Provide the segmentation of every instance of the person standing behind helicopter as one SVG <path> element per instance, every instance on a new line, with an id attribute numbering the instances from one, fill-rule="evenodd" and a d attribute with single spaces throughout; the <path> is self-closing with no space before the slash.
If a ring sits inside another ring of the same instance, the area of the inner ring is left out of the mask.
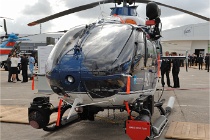
<path id="1" fill-rule="evenodd" d="M 28 60 L 26 56 L 26 54 L 23 54 L 22 58 L 21 59 L 21 66 L 23 81 L 21 83 L 29 82 L 28 81 Z"/>
<path id="2" fill-rule="evenodd" d="M 201 69 L 202 71 L 203 59 L 202 55 L 201 54 L 198 58 L 199 67 L 199 71 Z"/>
<path id="3" fill-rule="evenodd" d="M 11 68 L 12 79 L 13 83 L 16 83 L 16 79 L 17 79 L 16 75 L 18 71 L 18 57 L 17 59 L 16 54 L 13 54 L 11 58 L 11 66 L 10 70 Z"/>
<path id="4" fill-rule="evenodd" d="M 29 61 L 29 69 L 31 73 L 31 79 L 33 76 L 33 72 L 34 68 L 35 60 L 32 54 L 30 54 Z"/>
<path id="5" fill-rule="evenodd" d="M 161 80 L 162 86 L 163 88 L 165 84 L 164 79 L 164 74 L 165 74 L 167 79 L 167 83 L 168 87 L 171 87 L 170 82 L 169 74 L 171 69 L 171 60 L 167 59 L 162 59 L 161 68 L 160 67 L 161 71 Z M 166 56 L 169 56 L 169 52 L 167 50 L 165 53 Z"/>
<path id="6" fill-rule="evenodd" d="M 207 70 L 207 72 L 209 72 L 209 68 L 210 60 L 210 54 L 208 54 L 206 58 L 206 62 L 207 66 L 206 64 Z"/>
<path id="7" fill-rule="evenodd" d="M 8 82 L 12 82 L 11 77 L 12 77 L 11 68 L 11 54 L 9 54 L 7 59 L 7 63 L 8 73 Z"/>
<path id="8" fill-rule="evenodd" d="M 20 70 L 21 59 L 19 54 L 17 55 L 18 61 L 18 67 L 17 65 L 18 70 L 16 75 L 17 81 L 21 81 L 18 76 L 19 73 L 20 75 L 21 68 Z"/>
<path id="9" fill-rule="evenodd" d="M 180 70 L 180 63 L 179 59 L 173 59 L 172 61 L 173 65 L 172 72 L 174 84 L 173 88 L 179 88 L 180 86 L 179 79 L 178 75 Z M 172 56 L 177 56 L 177 54 L 178 53 L 174 52 L 173 51 Z"/>

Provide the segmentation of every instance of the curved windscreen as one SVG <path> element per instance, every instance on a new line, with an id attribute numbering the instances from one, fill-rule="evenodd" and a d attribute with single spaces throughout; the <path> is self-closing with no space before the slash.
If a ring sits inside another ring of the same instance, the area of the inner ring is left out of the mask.
<path id="1" fill-rule="evenodd" d="M 52 69 L 59 60 L 59 58 L 61 58 L 65 53 L 66 52 L 67 52 L 72 49 L 73 49 L 73 48 L 75 44 L 78 40 L 77 39 L 79 35 L 80 35 L 82 30 L 85 29 L 85 25 L 81 25 L 71 29 L 63 36 L 62 37 L 55 46 L 51 52 L 48 58 L 46 65 L 46 73 L 51 71 Z"/>
<path id="2" fill-rule="evenodd" d="M 82 45 L 82 51 L 84 55 L 84 65 L 92 69 L 101 69 L 107 65 L 111 66 L 117 59 L 122 51 L 132 32 L 132 26 L 128 25 L 118 24 L 107 24 L 103 25 L 97 26 L 91 30 L 90 31 L 89 35 Z"/>

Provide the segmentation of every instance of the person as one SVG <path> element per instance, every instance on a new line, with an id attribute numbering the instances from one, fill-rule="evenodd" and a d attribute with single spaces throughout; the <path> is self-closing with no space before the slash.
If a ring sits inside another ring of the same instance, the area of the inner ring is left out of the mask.
<path id="1" fill-rule="evenodd" d="M 23 79 L 21 83 L 29 82 L 28 81 L 28 60 L 26 56 L 26 54 L 23 54 L 22 58 L 21 59 L 21 65 L 22 75 Z"/>
<path id="2" fill-rule="evenodd" d="M 21 59 L 19 54 L 17 55 L 18 61 L 18 67 L 17 65 L 18 70 L 16 75 L 17 81 L 21 81 L 18 76 L 19 73 L 20 75 L 20 65 L 21 61 L 20 63 Z"/>
<path id="3" fill-rule="evenodd" d="M 32 54 L 30 54 L 29 61 L 29 69 L 31 73 L 31 79 L 33 76 L 33 72 L 34 68 L 35 60 Z"/>
<path id="4" fill-rule="evenodd" d="M 11 54 L 9 54 L 6 62 L 7 62 L 8 74 L 8 82 L 12 82 L 11 77 L 12 77 L 11 68 Z"/>
<path id="5" fill-rule="evenodd" d="M 188 58 L 188 67 L 191 67 L 192 65 L 192 57 L 189 53 Z"/>
<path id="6" fill-rule="evenodd" d="M 35 57 L 35 69 L 38 68 L 38 59 L 39 58 Z"/>
<path id="7" fill-rule="evenodd" d="M 207 72 L 209 72 L 209 68 L 210 60 L 210 54 L 208 54 L 206 60 L 207 67 L 206 65 L 207 69 Z"/>
<path id="8" fill-rule="evenodd" d="M 180 59 L 180 67 L 184 67 L 184 60 L 182 59 Z M 179 56 L 183 56 L 183 54 L 179 54 Z M 191 63 L 192 65 L 192 62 Z"/>
<path id="9" fill-rule="evenodd" d="M 167 83 L 168 87 L 171 87 L 170 82 L 169 74 L 171 69 L 171 60 L 167 59 L 162 59 L 161 68 L 160 67 L 161 71 L 161 80 L 162 86 L 163 88 L 165 84 L 164 79 L 164 74 L 165 74 L 167 79 Z M 169 52 L 167 50 L 165 53 L 165 56 L 169 56 Z"/>
<path id="10" fill-rule="evenodd" d="M 206 53 L 205 60 L 205 70 L 207 70 L 207 67 L 208 63 L 207 65 L 208 57 L 208 53 Z"/>
<path id="11" fill-rule="evenodd" d="M 192 65 L 190 66 L 194 66 L 195 61 L 196 57 L 195 59 L 195 54 L 192 54 L 191 58 L 192 56 Z"/>
<path id="12" fill-rule="evenodd" d="M 179 80 L 179 76 L 177 75 L 179 75 L 180 67 L 180 61 L 177 59 L 173 59 L 172 61 L 173 65 L 172 72 L 174 85 L 173 88 L 179 88 L 180 86 Z M 172 56 L 177 56 L 177 54 L 178 53 L 174 52 L 173 51 Z"/>
<path id="13" fill-rule="evenodd" d="M 194 55 L 194 60 L 195 66 L 197 66 L 198 60 L 198 59 L 197 55 Z"/>
<path id="14" fill-rule="evenodd" d="M 198 57 L 199 69 L 200 70 L 201 69 L 202 71 L 203 58 L 201 55 Z"/>
<path id="15" fill-rule="evenodd" d="M 13 83 L 16 83 L 16 75 L 18 71 L 18 67 L 17 69 L 18 63 L 18 57 L 17 59 L 16 54 L 13 54 L 11 58 L 11 66 L 10 70 L 11 68 L 12 79 Z"/>

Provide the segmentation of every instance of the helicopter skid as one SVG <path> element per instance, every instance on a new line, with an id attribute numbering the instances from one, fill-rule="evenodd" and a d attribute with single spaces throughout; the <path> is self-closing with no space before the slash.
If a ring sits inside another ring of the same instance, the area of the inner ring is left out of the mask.
<path id="1" fill-rule="evenodd" d="M 78 114 L 73 114 L 75 115 L 70 115 L 72 116 L 67 119 L 67 116 L 63 117 L 61 120 L 61 125 L 57 126 L 56 123 L 49 125 L 43 128 L 44 131 L 55 131 L 67 125 L 69 125 L 73 123 L 75 123 L 79 121 L 78 116 Z"/>
<path id="2" fill-rule="evenodd" d="M 70 104 L 65 104 L 65 102 L 62 106 L 63 101 L 61 99 L 58 106 L 57 107 L 53 107 L 51 103 L 49 103 L 49 97 L 37 97 L 33 99 L 33 101 L 28 109 L 28 113 L 29 123 L 33 128 L 40 129 L 42 128 L 45 131 L 54 131 L 64 126 L 77 120 L 79 120 L 79 117 L 77 113 L 72 115 L 70 116 L 72 117 L 62 117 L 64 116 L 66 111 L 72 107 Z M 55 124 L 49 124 L 51 114 L 56 113 L 54 112 L 58 112 L 57 115 L 57 119 Z"/>

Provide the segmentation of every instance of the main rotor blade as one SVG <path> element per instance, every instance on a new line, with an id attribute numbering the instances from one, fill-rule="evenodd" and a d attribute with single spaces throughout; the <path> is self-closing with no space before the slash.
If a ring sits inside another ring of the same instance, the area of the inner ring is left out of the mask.
<path id="1" fill-rule="evenodd" d="M 159 2 L 153 1 L 148 0 L 147 2 L 145 0 L 141 1 L 143 0 L 136 0 L 136 2 L 145 3 L 152 2 L 154 2 L 159 5 L 173 9 L 178 11 L 183 12 L 196 17 L 207 21 L 210 21 L 210 18 L 197 14 L 183 9 L 172 6 L 165 4 Z"/>
<path id="2" fill-rule="evenodd" d="M 7 30 L 6 21 L 7 20 L 3 19 L 4 23 L 4 29 L 6 34 L 4 35 L 7 35 Z"/>
<path id="3" fill-rule="evenodd" d="M 100 3 L 105 3 L 103 4 L 108 3 L 114 2 L 114 0 L 100 0 L 102 1 L 95 2 L 85 5 L 80 6 L 70 9 L 63 11 L 47 17 L 41 19 L 30 23 L 29 22 L 28 26 L 33 26 L 38 24 L 43 23 L 50 20 L 60 17 L 73 13 L 89 9 L 95 7 Z"/>

